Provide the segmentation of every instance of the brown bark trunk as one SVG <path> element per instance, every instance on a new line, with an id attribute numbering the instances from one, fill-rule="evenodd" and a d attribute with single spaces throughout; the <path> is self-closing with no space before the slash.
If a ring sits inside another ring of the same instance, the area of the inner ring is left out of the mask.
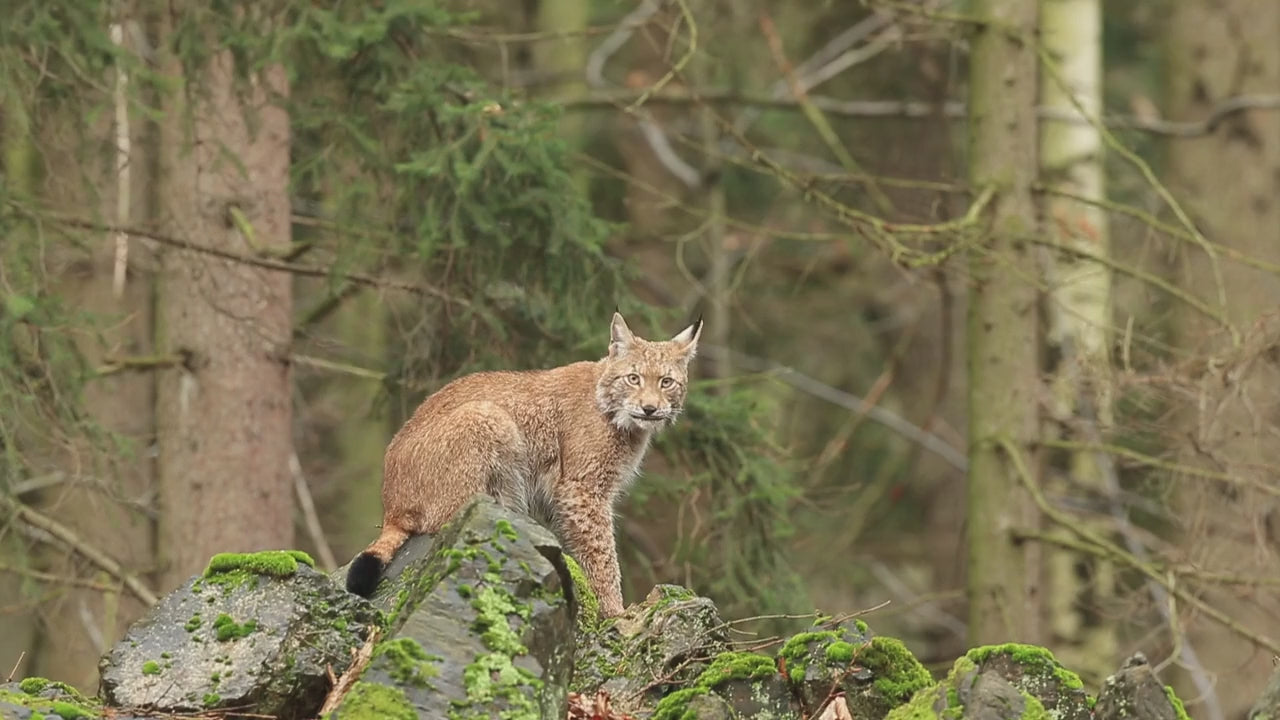
<path id="1" fill-rule="evenodd" d="M 1036 557 L 1033 543 L 1017 544 L 1010 533 L 1033 526 L 1035 515 L 1021 478 L 1022 471 L 1038 476 L 1033 446 L 1038 430 L 1039 374 L 1037 311 L 1037 266 L 1028 241 L 1036 231 L 1037 220 L 1031 189 L 1037 173 L 1035 112 L 1037 60 L 1032 43 L 1037 19 L 1037 3 L 1020 0 L 983 0 L 975 3 L 974 14 L 994 24 L 977 28 L 972 39 L 970 90 L 970 181 L 975 188 L 995 185 L 998 193 L 984 246 L 972 255 L 968 335 L 970 460 L 967 497 L 969 636 L 972 645 L 1014 640 L 1034 644 L 1039 636 Z M 1017 38 L 994 26 L 1013 30 Z"/>
<path id="2" fill-rule="evenodd" d="M 158 403 L 160 488 L 163 508 L 160 549 L 165 558 L 165 589 L 199 571 L 213 552 L 282 548 L 292 545 L 291 412 L 288 355 L 291 336 L 291 280 L 287 275 L 200 253 L 168 249 L 162 257 L 163 280 L 159 297 L 160 348 L 183 358 L 183 363 L 160 373 Z M 163 125 L 163 221 L 168 232 L 209 248 L 248 255 L 287 246 L 290 240 L 289 167 L 289 121 L 286 111 L 274 103 L 288 91 L 284 70 L 276 65 L 253 75 L 235 67 L 230 52 L 217 51 L 202 68 L 182 68 L 178 59 L 169 58 L 170 71 L 187 77 L 185 93 L 173 101 Z M 233 219 L 239 211 L 251 231 Z"/>

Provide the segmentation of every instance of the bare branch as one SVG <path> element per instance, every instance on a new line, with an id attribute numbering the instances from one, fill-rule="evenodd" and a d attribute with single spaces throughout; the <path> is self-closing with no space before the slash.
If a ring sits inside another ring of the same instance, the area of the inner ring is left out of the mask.
<path id="1" fill-rule="evenodd" d="M 1100 121 L 1107 128 L 1137 131 L 1159 136 L 1186 139 L 1211 135 L 1229 118 L 1248 111 L 1280 111 L 1280 94 L 1256 94 L 1230 97 L 1217 104 L 1203 120 L 1183 121 L 1115 114 L 1103 116 Z M 845 100 L 828 96 L 808 94 L 807 100 L 827 114 L 852 118 L 874 118 L 923 119 L 939 117 L 961 120 L 968 116 L 965 104 L 959 101 L 948 101 L 941 104 L 915 100 Z M 794 97 L 755 94 L 720 88 L 697 88 L 690 90 L 676 89 L 648 95 L 646 104 L 688 105 L 702 102 L 719 105 L 801 110 L 803 104 Z M 557 99 L 557 103 L 568 109 L 622 107 L 640 98 L 640 92 L 628 89 L 601 89 L 582 96 Z M 1036 110 L 1040 118 L 1080 124 L 1089 124 L 1076 113 L 1041 107 Z"/>
<path id="2" fill-rule="evenodd" d="M 860 397 L 823 383 L 789 367 L 713 345 L 700 346 L 702 353 L 711 357 L 727 353 L 735 364 L 755 372 L 765 372 L 776 376 L 789 385 L 820 399 L 853 412 L 864 412 L 868 417 L 937 455 L 960 472 L 967 471 L 968 463 L 966 456 L 939 437 L 884 408 L 876 405 L 869 405 Z"/>
<path id="3" fill-rule="evenodd" d="M 308 533 L 317 551 L 323 569 L 327 572 L 332 572 L 337 566 L 331 547 L 325 535 L 316 510 L 313 498 L 305 477 L 296 451 L 290 453 L 289 466 L 293 477 L 295 489 Z"/>
<path id="4" fill-rule="evenodd" d="M 382 289 L 399 290 L 432 297 L 463 307 L 471 307 L 472 302 L 428 284 L 393 281 L 366 274 L 342 271 L 332 267 L 309 265 L 253 256 L 204 246 L 194 242 L 148 229 L 119 227 L 115 225 L 50 211 L 41 215 L 42 220 L 76 228 L 104 232 L 123 232 L 133 236 L 145 238 L 167 246 L 203 254 L 255 267 L 309 277 L 333 277 L 347 280 L 360 285 Z"/>
<path id="5" fill-rule="evenodd" d="M 138 578 L 123 568 L 121 564 L 91 544 L 85 541 L 69 528 L 13 498 L 5 496 L 2 501 L 14 514 L 17 520 L 33 528 L 43 531 L 99 568 L 120 580 L 126 589 L 147 606 L 154 605 L 158 599 Z"/>

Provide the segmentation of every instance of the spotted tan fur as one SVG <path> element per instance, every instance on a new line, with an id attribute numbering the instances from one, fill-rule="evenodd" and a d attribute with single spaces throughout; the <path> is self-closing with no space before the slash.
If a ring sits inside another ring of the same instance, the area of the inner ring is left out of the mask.
<path id="1" fill-rule="evenodd" d="M 608 355 L 596 362 L 581 362 L 546 370 L 476 373 L 454 380 L 426 399 L 393 438 L 385 453 L 382 495 L 384 515 L 381 535 L 357 558 L 348 574 L 347 588 L 365 596 L 372 592 L 382 569 L 410 535 L 435 532 L 474 495 L 487 492 L 506 507 L 535 514 L 549 524 L 584 569 L 606 617 L 622 613 L 623 603 L 614 529 L 614 505 L 637 472 L 653 435 L 676 420 L 686 398 L 689 363 L 695 353 L 702 326 L 701 319 L 667 341 L 647 341 L 632 334 L 621 314 L 614 313 Z"/>

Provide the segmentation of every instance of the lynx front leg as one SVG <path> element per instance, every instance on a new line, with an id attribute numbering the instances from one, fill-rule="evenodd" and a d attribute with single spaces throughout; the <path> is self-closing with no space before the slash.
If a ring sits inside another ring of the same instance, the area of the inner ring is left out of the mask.
<path id="1" fill-rule="evenodd" d="M 564 540 L 571 555 L 582 565 L 591 587 L 599 599 L 601 612 L 604 617 L 613 617 L 623 613 L 624 608 L 611 502 L 606 498 L 562 498 L 558 515 Z"/>

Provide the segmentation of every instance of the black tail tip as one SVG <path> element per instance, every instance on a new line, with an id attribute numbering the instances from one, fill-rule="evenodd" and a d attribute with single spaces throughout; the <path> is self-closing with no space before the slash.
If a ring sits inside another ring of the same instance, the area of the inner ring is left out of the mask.
<path id="1" fill-rule="evenodd" d="M 349 592 L 366 598 L 372 595 L 378 584 L 382 570 L 381 563 L 378 558 L 367 552 L 361 554 L 354 559 L 349 568 L 346 581 L 346 587 Z"/>

